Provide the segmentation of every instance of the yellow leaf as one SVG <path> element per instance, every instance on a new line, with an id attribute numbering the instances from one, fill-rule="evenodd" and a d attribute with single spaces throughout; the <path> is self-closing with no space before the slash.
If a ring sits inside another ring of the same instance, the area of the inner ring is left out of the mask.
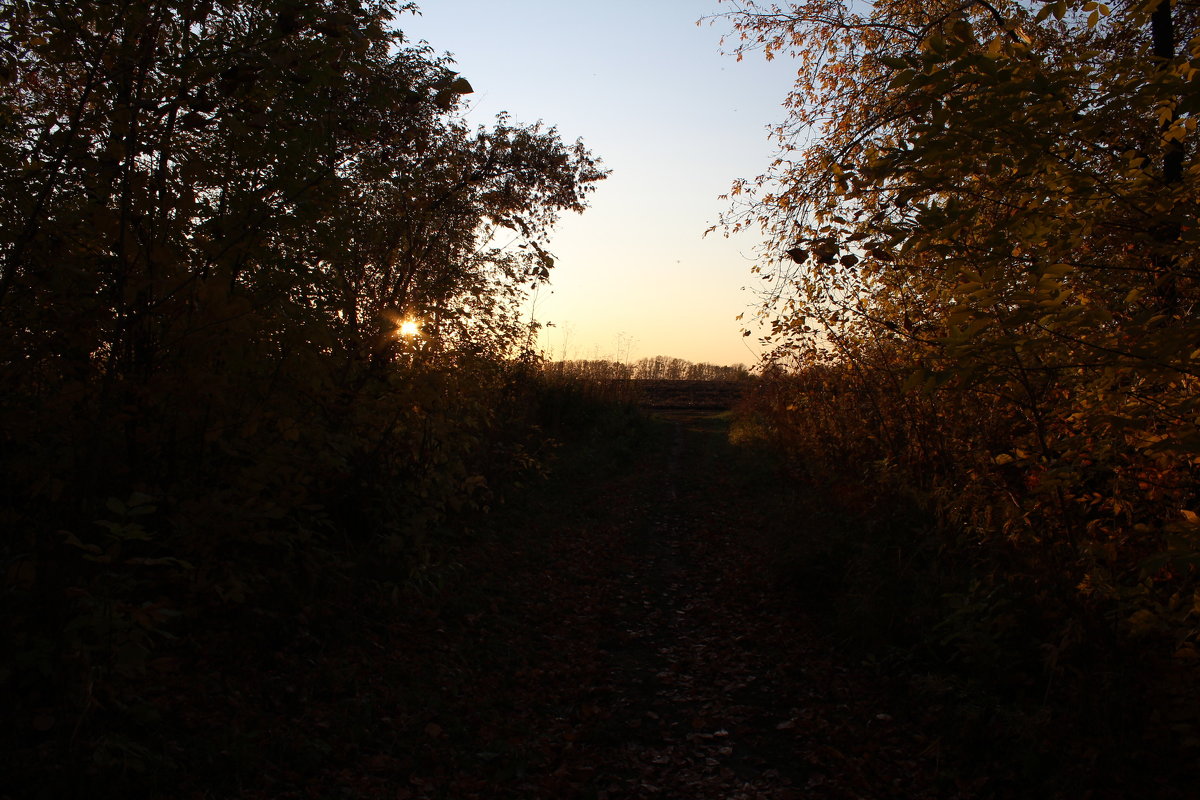
<path id="1" fill-rule="evenodd" d="M 1143 609 L 1136 612 L 1129 617 L 1127 621 L 1135 635 L 1143 634 L 1151 631 L 1156 627 L 1158 620 L 1155 614 L 1148 610 Z"/>

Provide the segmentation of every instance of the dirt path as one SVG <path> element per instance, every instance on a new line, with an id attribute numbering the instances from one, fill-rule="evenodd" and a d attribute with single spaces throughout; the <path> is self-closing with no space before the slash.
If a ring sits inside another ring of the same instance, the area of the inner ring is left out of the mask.
<path id="1" fill-rule="evenodd" d="M 614 688 L 610 726 L 627 731 L 607 751 L 594 753 L 597 763 L 614 765 L 604 790 L 609 797 L 716 798 L 919 797 L 933 793 L 920 776 L 930 766 L 918 753 L 933 750 L 898 725 L 878 692 L 816 644 L 797 609 L 786 608 L 780 597 L 772 597 L 769 540 L 761 535 L 764 522 L 747 474 L 741 474 L 720 428 L 685 418 L 675 421 L 670 445 L 641 528 L 632 530 L 626 544 L 635 568 L 621 577 L 619 622 L 628 638 L 625 646 L 610 650 Z"/>
<path id="2" fill-rule="evenodd" d="M 385 633 L 413 644 L 385 670 L 407 686 L 402 694 L 384 689 L 396 707 L 385 738 L 364 739 L 351 763 L 306 789 L 325 793 L 335 783 L 355 795 L 400 798 L 666 798 L 705 800 L 956 796 L 958 792 L 932 789 L 936 747 L 906 726 L 873 683 L 816 643 L 800 612 L 772 590 L 768 537 L 759 535 L 768 521 L 753 481 L 711 418 L 669 420 L 634 468 L 565 498 L 548 489 L 541 515 L 523 535 L 504 537 L 465 568 L 471 588 L 459 603 Z M 802 533 L 804 520 L 788 520 Z"/>
<path id="3" fill-rule="evenodd" d="M 271 744 L 290 757 L 276 757 L 253 797 L 454 798 L 545 800 L 644 798 L 695 800 L 970 797 L 937 763 L 937 746 L 908 724 L 866 672 L 842 662 L 809 628 L 802 610 L 778 586 L 771 542 L 782 526 L 802 536 L 807 519 L 785 517 L 753 459 L 729 446 L 722 423 L 700 414 L 651 424 L 632 461 L 618 471 L 584 463 L 549 486 L 484 547 L 467 547 L 457 576 L 433 602 L 415 605 L 362 640 L 361 632 L 336 642 L 336 619 L 352 609 L 330 609 L 321 659 L 305 684 L 285 688 L 296 710 Z M 331 747 L 320 729 L 357 730 Z M 293 651 L 279 656 L 292 663 L 305 654 Z"/>

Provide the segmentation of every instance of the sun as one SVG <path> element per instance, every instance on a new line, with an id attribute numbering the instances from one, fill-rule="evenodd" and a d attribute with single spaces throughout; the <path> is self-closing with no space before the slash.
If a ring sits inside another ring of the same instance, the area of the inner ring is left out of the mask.
<path id="1" fill-rule="evenodd" d="M 416 337 L 419 333 L 419 326 L 417 322 L 413 320 L 405 320 L 400 325 L 398 329 L 399 335 L 405 337 Z"/>

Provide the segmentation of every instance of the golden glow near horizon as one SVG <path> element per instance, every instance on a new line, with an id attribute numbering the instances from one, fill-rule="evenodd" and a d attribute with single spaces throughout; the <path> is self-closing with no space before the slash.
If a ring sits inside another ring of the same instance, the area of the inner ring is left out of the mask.
<path id="1" fill-rule="evenodd" d="M 420 332 L 419 324 L 414 320 L 409 319 L 401 322 L 397 331 L 400 336 L 410 338 L 416 337 Z"/>

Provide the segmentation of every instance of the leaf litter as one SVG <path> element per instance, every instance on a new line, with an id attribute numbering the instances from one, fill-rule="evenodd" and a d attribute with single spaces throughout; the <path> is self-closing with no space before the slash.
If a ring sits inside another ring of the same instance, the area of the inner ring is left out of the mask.
<path id="1" fill-rule="evenodd" d="M 346 601 L 309 609 L 289 640 L 232 664 L 215 638 L 192 671 L 208 675 L 207 698 L 193 698 L 181 712 L 195 737 L 225 731 L 232 748 L 253 746 L 252 767 L 229 796 L 252 798 L 385 798 L 403 800 L 688 798 L 722 800 L 973 797 L 979 785 L 942 775 L 937 738 L 893 702 L 895 691 L 827 645 L 803 612 L 769 581 L 772 553 L 745 477 L 725 468 L 727 441 L 677 421 L 660 447 L 650 441 L 625 470 L 571 488 L 548 486 L 537 514 L 522 508 L 518 526 L 506 523 L 483 542 L 462 548 L 457 576 L 434 595 L 406 597 L 401 607 L 365 608 Z"/>

